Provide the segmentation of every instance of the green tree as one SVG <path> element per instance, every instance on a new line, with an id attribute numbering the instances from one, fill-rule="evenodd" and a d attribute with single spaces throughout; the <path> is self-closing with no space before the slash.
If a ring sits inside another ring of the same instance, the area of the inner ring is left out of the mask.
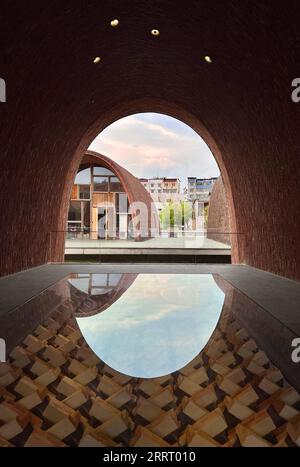
<path id="1" fill-rule="evenodd" d="M 185 201 L 175 202 L 171 201 L 167 201 L 163 209 L 160 213 L 160 217 L 161 227 L 165 229 L 177 227 L 177 228 L 186 227 L 189 221 L 192 217 L 192 203 Z"/>
<path id="2" fill-rule="evenodd" d="M 204 224 L 207 229 L 208 220 L 209 206 L 209 205 L 206 205 L 204 208 Z"/>

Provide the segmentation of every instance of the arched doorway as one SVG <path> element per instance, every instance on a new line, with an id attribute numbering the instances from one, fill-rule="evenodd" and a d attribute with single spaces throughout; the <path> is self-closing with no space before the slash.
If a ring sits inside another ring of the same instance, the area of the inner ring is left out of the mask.
<path id="1" fill-rule="evenodd" d="M 0 136 L 4 169 L 1 174 L 4 226 L 0 233 L 4 253 L 0 259 L 1 276 L 63 258 L 63 251 L 55 241 L 50 249 L 50 232 L 64 228 L 63 215 L 70 185 L 77 169 L 80 156 L 96 134 L 116 119 L 134 112 L 157 111 L 176 116 L 204 133 L 206 128 L 211 137 L 210 145 L 217 145 L 215 152 L 229 192 L 232 218 L 232 230 L 244 233 L 239 239 L 235 261 L 299 280 L 298 226 L 295 220 L 299 213 L 299 165 L 297 149 L 299 145 L 299 108 L 291 98 L 291 82 L 297 75 L 297 62 L 294 47 L 298 39 L 297 8 L 288 9 L 278 2 L 274 5 L 257 4 L 255 10 L 240 2 L 202 2 L 191 0 L 190 5 L 150 2 L 146 16 L 144 2 L 125 1 L 112 6 L 111 1 L 101 5 L 93 0 L 84 13 L 80 2 L 67 9 L 59 8 L 55 2 L 51 6 L 33 5 L 31 9 L 8 7 L 5 12 L 5 50 L 14 60 L 8 60 L 2 76 L 8 85 L 6 103 L 0 106 L 3 119 Z M 110 22 L 113 17 L 119 18 L 120 26 L 112 29 Z M 152 36 L 151 28 L 159 28 L 160 35 Z M 18 24 L 18 35 L 14 34 L 11 24 Z M 37 200 L 42 191 L 44 202 L 39 206 Z M 206 55 L 212 57 L 210 63 L 204 60 Z M 99 56 L 101 60 L 95 64 L 94 59 Z"/>
<path id="2" fill-rule="evenodd" d="M 113 109 L 95 121 L 83 137 L 70 165 L 70 172 L 75 178 L 82 156 L 82 148 L 87 148 L 97 135 L 108 126 L 123 117 L 138 113 L 151 112 L 159 113 L 173 117 L 181 121 L 189 126 L 203 139 L 210 149 L 216 160 L 223 178 L 228 202 L 232 248 L 232 261 L 236 263 L 240 262 L 241 254 L 239 250 L 240 247 L 241 235 L 237 232 L 235 212 L 230 181 L 223 160 L 220 150 L 213 137 L 204 126 L 194 115 L 187 112 L 177 105 L 162 100 L 154 99 L 141 99 L 129 103 L 125 103 Z M 51 237 L 56 240 L 51 242 L 50 261 L 62 261 L 64 235 L 59 233 Z M 59 225 L 64 226 L 66 218 L 69 195 L 71 188 L 69 175 L 68 180 L 69 183 L 65 185 L 65 190 L 62 204 L 60 210 Z M 60 227 L 56 232 L 62 232 L 64 227 Z"/>

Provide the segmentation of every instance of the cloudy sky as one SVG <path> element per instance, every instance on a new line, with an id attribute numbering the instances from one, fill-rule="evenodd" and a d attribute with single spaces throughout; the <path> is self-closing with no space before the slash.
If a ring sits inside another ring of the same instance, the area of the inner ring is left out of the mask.
<path id="1" fill-rule="evenodd" d="M 156 275 L 146 274 L 139 274 L 133 283 L 116 302 L 99 314 L 90 317 L 76 318 L 84 338 L 93 351 L 108 365 L 116 370 L 128 375 L 138 377 L 158 377 L 178 370 L 194 359 L 207 343 L 218 322 L 221 313 L 224 300 L 224 294 L 216 284 L 212 275 L 198 274 L 160 274 Z"/>
<path id="2" fill-rule="evenodd" d="M 182 182 L 182 187 L 186 186 L 186 180 L 187 176 L 207 177 L 219 175 L 219 169 L 211 152 L 199 135 L 186 125 L 176 119 L 158 113 L 144 113 L 130 116 L 119 120 L 108 127 L 94 140 L 89 149 L 102 153 L 108 156 L 126 168 L 137 177 L 144 177 L 148 178 L 157 176 L 178 177 Z"/>

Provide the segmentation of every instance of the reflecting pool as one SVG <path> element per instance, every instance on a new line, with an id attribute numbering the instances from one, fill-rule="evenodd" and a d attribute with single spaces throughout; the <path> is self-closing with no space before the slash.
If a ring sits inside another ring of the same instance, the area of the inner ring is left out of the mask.
<path id="1" fill-rule="evenodd" d="M 1 337 L 6 342 L 6 363 L 0 363 L 0 389 L 3 396 L 0 402 L 0 446 L 64 446 L 186 447 L 299 446 L 300 383 L 298 367 L 291 357 L 291 343 L 295 337 L 295 332 L 225 279 L 222 274 L 173 274 L 178 266 L 172 265 L 168 270 L 171 274 L 142 274 L 122 271 L 114 266 L 99 266 L 94 273 L 89 273 L 87 265 L 65 276 L 35 296 L 8 312 L 0 314 Z"/>
<path id="2" fill-rule="evenodd" d="M 162 376 L 179 370 L 195 358 L 207 343 L 217 324 L 222 310 L 225 295 L 215 282 L 213 275 L 197 274 L 138 274 L 131 282 L 130 286 L 122 292 L 114 302 L 101 312 L 84 317 L 77 317 L 77 322 L 84 338 L 90 347 L 107 365 L 124 374 L 135 377 L 150 378 Z M 78 285 L 75 280 L 70 279 L 71 286 L 77 286 L 82 291 L 92 296 L 104 294 L 106 289 L 110 292 L 111 288 L 104 279 L 102 275 L 92 278 L 96 285 L 89 290 L 90 278 L 81 277 Z M 115 285 L 118 278 L 110 278 L 110 282 Z"/>

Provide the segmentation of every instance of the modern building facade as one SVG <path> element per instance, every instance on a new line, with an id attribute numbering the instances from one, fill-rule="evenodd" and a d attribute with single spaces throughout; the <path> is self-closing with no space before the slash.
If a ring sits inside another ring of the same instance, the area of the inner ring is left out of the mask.
<path id="1" fill-rule="evenodd" d="M 84 156 L 71 191 L 70 201 L 67 224 L 68 238 L 75 238 L 79 236 L 83 238 L 109 240 L 107 239 L 123 239 L 132 238 L 136 240 L 145 237 L 151 236 L 158 226 L 158 218 L 150 196 L 137 179 L 125 169 L 107 157 L 90 151 Z M 147 210 L 146 228 L 137 226 L 134 220 L 136 207 L 138 207 L 138 203 L 143 203 Z"/>
<path id="2" fill-rule="evenodd" d="M 200 201 L 206 204 L 210 203 L 209 202 L 212 189 L 218 177 L 202 178 L 192 177 L 188 177 L 187 190 L 187 196 L 188 200 L 193 201 Z"/>
<path id="3" fill-rule="evenodd" d="M 164 203 L 168 201 L 179 201 L 183 200 L 184 196 L 180 190 L 180 180 L 177 178 L 170 178 L 164 177 L 162 178 L 158 177 L 156 178 L 140 178 L 139 180 L 144 187 L 148 192 L 155 203 Z"/>

